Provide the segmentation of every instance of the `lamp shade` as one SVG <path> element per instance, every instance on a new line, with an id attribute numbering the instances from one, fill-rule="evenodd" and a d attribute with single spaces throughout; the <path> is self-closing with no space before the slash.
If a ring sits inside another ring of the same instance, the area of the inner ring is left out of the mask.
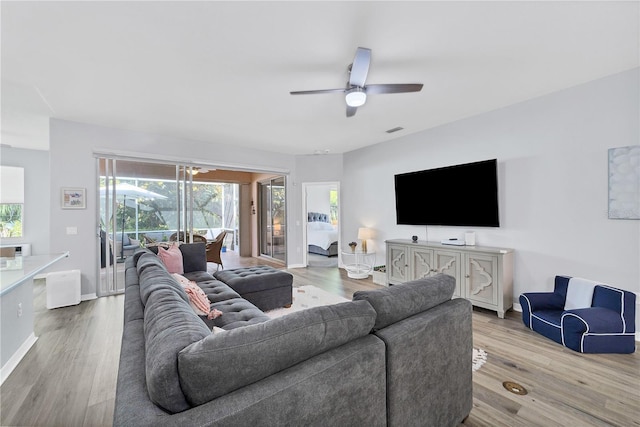
<path id="1" fill-rule="evenodd" d="M 372 230 L 368 228 L 359 228 L 358 231 L 358 239 L 364 239 L 364 240 L 373 238 L 372 237 Z"/>

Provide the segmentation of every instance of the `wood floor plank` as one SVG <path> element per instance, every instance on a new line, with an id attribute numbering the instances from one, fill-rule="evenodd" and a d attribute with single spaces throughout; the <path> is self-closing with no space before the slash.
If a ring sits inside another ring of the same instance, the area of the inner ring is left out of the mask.
<path id="1" fill-rule="evenodd" d="M 565 348 L 524 327 L 520 313 L 508 312 L 503 320 L 491 311 L 474 307 L 473 318 L 473 343 L 488 353 L 486 364 L 473 373 L 473 410 L 461 425 L 465 427 L 600 426 L 640 427 L 640 351 L 627 355 L 581 354 Z M 114 408 L 117 373 L 122 332 L 124 295 L 116 295 L 83 302 L 79 305 L 51 310 L 46 309 L 46 294 L 43 282 L 34 285 L 34 328 L 38 340 L 0 388 L 0 426 L 111 426 Z M 294 287 L 312 285 L 350 299 L 356 291 L 380 288 L 370 279 L 350 279 L 343 269 L 313 267 L 287 270 L 294 275 Z M 277 268 L 286 269 L 281 263 L 261 258 L 240 258 L 233 252 L 227 252 L 223 261 L 226 269 L 267 264 Z M 501 384 L 505 381 L 513 381 L 522 385 L 528 390 L 528 395 L 520 396 L 507 391 Z"/>

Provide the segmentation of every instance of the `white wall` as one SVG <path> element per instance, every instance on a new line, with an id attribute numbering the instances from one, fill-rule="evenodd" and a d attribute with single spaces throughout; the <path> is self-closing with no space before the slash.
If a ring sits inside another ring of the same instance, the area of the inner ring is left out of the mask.
<path id="1" fill-rule="evenodd" d="M 23 149 L 0 146 L 0 157 L 2 165 L 24 167 L 24 186 L 23 237 L 19 238 L 3 239 L 3 244 L 31 243 L 32 255 L 45 254 L 49 252 L 49 211 L 50 199 L 60 194 L 56 193 L 50 196 L 49 179 L 49 151 Z"/>
<path id="2" fill-rule="evenodd" d="M 307 211 L 310 212 L 324 213 L 328 215 L 330 214 L 330 192 L 332 188 L 335 188 L 335 185 L 323 184 L 309 186 L 307 189 Z"/>
<path id="3" fill-rule="evenodd" d="M 83 187 L 87 189 L 87 210 L 62 210 L 59 197 L 52 197 L 50 205 L 50 249 L 52 253 L 70 250 L 70 257 L 56 264 L 57 270 L 80 269 L 82 273 L 82 298 L 90 298 L 96 291 L 98 251 L 97 247 L 97 173 L 94 150 L 109 150 L 132 153 L 149 153 L 149 158 L 167 158 L 209 163 L 226 166 L 251 167 L 256 170 L 268 170 L 289 171 L 295 168 L 294 157 L 271 152 L 243 149 L 233 145 L 210 142 L 201 142 L 145 133 L 122 130 L 52 119 L 50 125 L 50 178 L 48 185 L 45 179 L 42 184 L 54 195 L 60 194 L 60 187 Z M 288 179 L 288 188 L 293 206 L 300 206 L 299 195 L 292 190 Z M 299 235 L 291 231 L 288 236 L 288 242 L 302 239 Z M 66 235 L 66 227 L 77 227 L 77 235 Z M 288 213 L 289 218 L 300 218 L 299 208 Z"/>
<path id="4" fill-rule="evenodd" d="M 500 228 L 475 228 L 477 245 L 515 248 L 514 303 L 524 291 L 551 291 L 555 274 L 583 277 L 604 282 L 634 292 L 640 292 L 640 220 L 611 220 L 607 218 L 608 182 L 607 149 L 638 144 L 640 140 L 639 123 L 639 68 L 579 86 L 430 130 L 345 154 L 342 191 L 343 240 L 354 234 L 358 226 L 372 227 L 378 233 L 373 243 L 380 265 L 385 261 L 384 239 L 418 237 L 434 241 L 455 237 L 463 238 L 468 227 L 404 226 L 395 224 L 394 174 L 493 158 L 498 158 L 500 217 Z M 429 200 L 429 188 L 416 188 L 416 209 L 426 209 L 438 200 Z M 472 209 L 460 196 L 460 209 Z"/>

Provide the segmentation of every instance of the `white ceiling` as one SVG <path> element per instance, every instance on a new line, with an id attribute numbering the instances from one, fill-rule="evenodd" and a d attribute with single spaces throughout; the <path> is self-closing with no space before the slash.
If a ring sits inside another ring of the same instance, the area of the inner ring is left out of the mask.
<path id="1" fill-rule="evenodd" d="M 495 109 L 639 66 L 639 2 L 586 1 L 552 2 L 415 1 L 411 2 L 208 1 L 192 2 L 143 1 L 139 2 L 1 2 L 2 143 L 25 148 L 48 149 L 48 117 L 194 139 L 205 143 L 226 143 L 290 154 L 339 153 L 371 145 Z M 354 117 L 347 118 L 342 94 L 291 96 L 288 91 L 345 87 L 348 67 L 358 46 L 372 48 L 372 63 L 366 83 L 424 83 L 420 93 L 372 95 Z M 399 125 L 405 130 L 391 134 L 384 132 Z"/>

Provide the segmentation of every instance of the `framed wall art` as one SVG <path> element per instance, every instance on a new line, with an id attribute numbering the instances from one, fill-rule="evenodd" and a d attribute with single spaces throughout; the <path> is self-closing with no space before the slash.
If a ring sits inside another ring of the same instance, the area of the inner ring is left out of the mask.
<path id="1" fill-rule="evenodd" d="M 608 215 L 610 219 L 640 219 L 640 145 L 612 148 L 608 150 Z"/>
<path id="2" fill-rule="evenodd" d="M 64 187 L 62 190 L 62 209 L 86 209 L 86 188 L 73 188 Z"/>

